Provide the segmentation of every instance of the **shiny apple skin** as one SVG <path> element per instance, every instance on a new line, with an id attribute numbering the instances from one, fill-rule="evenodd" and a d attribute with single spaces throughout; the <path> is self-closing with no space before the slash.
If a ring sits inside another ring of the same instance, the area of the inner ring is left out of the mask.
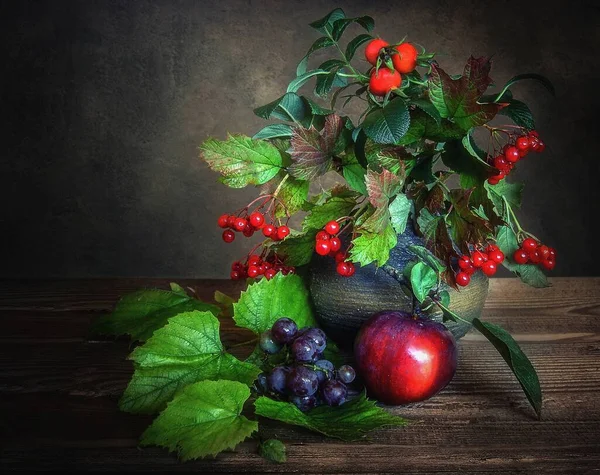
<path id="1" fill-rule="evenodd" d="M 356 367 L 364 382 L 369 395 L 387 405 L 400 405 L 424 400 L 433 396 L 446 386 L 452 379 L 456 371 L 458 352 L 454 337 L 443 324 L 424 318 L 419 318 L 403 312 L 383 311 L 374 315 L 363 325 L 356 338 L 354 348 Z"/>

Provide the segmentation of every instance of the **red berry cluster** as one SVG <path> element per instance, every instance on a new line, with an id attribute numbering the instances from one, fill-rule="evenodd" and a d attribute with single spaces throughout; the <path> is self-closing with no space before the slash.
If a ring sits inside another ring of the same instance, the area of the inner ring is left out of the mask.
<path id="1" fill-rule="evenodd" d="M 262 230 L 263 235 L 277 241 L 282 240 L 290 234 L 290 230 L 288 226 L 284 225 L 280 226 L 265 223 L 265 217 L 260 211 L 255 211 L 248 216 L 247 212 L 240 215 L 229 215 L 225 214 L 219 217 L 218 222 L 218 226 L 225 229 L 222 234 L 222 238 L 226 243 L 230 243 L 234 241 L 235 235 L 234 231 L 241 232 L 247 237 L 251 237 L 258 230 Z"/>
<path id="2" fill-rule="evenodd" d="M 501 172 L 488 178 L 488 182 L 492 185 L 496 185 L 510 173 L 516 163 L 531 151 L 540 153 L 545 149 L 545 145 L 543 141 L 539 139 L 539 134 L 535 131 L 531 131 L 527 134 L 518 136 L 514 143 L 507 143 L 502 150 L 502 153 L 493 159 L 493 166 Z"/>
<path id="3" fill-rule="evenodd" d="M 295 268 L 291 266 L 285 266 L 284 261 L 279 255 L 274 254 L 264 258 L 256 254 L 251 254 L 245 262 L 237 261 L 232 264 L 230 276 L 232 280 L 239 280 L 247 277 L 256 278 L 263 275 L 268 281 L 272 278 L 279 272 L 286 275 L 295 273 Z"/>
<path id="4" fill-rule="evenodd" d="M 353 263 L 346 260 L 347 252 L 341 250 L 342 243 L 338 235 L 340 231 L 340 224 L 336 221 L 331 220 L 327 223 L 322 230 L 317 233 L 316 236 L 315 250 L 317 254 L 324 256 L 328 255 L 335 258 L 336 264 L 337 262 L 336 270 L 339 275 L 346 277 L 351 277 L 355 272 L 355 267 Z"/>
<path id="5" fill-rule="evenodd" d="M 555 249 L 539 243 L 534 238 L 526 238 L 521 244 L 520 248 L 513 254 L 513 259 L 516 264 L 525 264 L 529 263 L 534 264 L 540 264 L 547 270 L 553 270 L 556 264 L 556 253 Z"/>
<path id="6" fill-rule="evenodd" d="M 485 275 L 489 277 L 496 273 L 498 265 L 503 262 L 505 257 L 502 251 L 494 244 L 490 244 L 483 250 L 476 250 L 472 252 L 470 256 L 463 255 L 459 258 L 458 265 L 461 270 L 456 274 L 456 283 L 461 286 L 467 286 L 470 282 L 471 276 L 479 267 Z"/>

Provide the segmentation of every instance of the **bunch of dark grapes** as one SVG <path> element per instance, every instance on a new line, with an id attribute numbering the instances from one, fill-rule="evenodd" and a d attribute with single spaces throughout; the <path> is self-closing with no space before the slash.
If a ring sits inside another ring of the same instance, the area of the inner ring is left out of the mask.
<path id="1" fill-rule="evenodd" d="M 299 330 L 295 322 L 288 318 L 281 318 L 273 324 L 271 329 L 263 333 L 260 338 L 260 348 L 267 354 L 272 355 L 286 350 L 287 357 L 285 363 L 275 366 L 269 373 L 262 373 L 258 376 L 256 386 L 258 391 L 278 399 L 290 401 L 302 411 L 307 411 L 321 404 L 332 406 L 342 405 L 347 399 L 348 392 L 347 385 L 355 379 L 355 370 L 349 365 L 342 365 L 336 370 L 332 362 L 323 358 L 323 353 L 327 345 L 326 335 L 321 329 L 308 327 Z"/>

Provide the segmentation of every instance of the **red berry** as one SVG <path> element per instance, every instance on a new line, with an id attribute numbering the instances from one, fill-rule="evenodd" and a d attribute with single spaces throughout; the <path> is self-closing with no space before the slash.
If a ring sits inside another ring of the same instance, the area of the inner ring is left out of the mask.
<path id="1" fill-rule="evenodd" d="M 556 258 L 556 250 L 554 248 L 550 247 L 549 249 L 549 253 L 551 258 L 554 259 Z"/>
<path id="2" fill-rule="evenodd" d="M 470 282 L 470 275 L 464 272 L 459 272 L 456 276 L 456 283 L 461 286 L 467 286 Z"/>
<path id="3" fill-rule="evenodd" d="M 500 155 L 496 157 L 495 156 L 493 164 L 495 168 L 499 169 L 501 171 L 508 171 L 510 167 L 510 163 L 507 161 L 503 155 Z"/>
<path id="4" fill-rule="evenodd" d="M 231 265 L 231 270 L 240 271 L 242 271 L 244 267 L 239 261 L 234 261 Z"/>
<path id="5" fill-rule="evenodd" d="M 339 232 L 340 228 L 340 226 L 338 222 L 331 220 L 333 221 L 329 221 L 324 227 L 324 230 L 330 235 L 335 235 Z"/>
<path id="6" fill-rule="evenodd" d="M 262 213 L 254 211 L 250 216 L 249 219 L 251 225 L 255 228 L 260 228 L 264 223 L 264 216 Z"/>
<path id="7" fill-rule="evenodd" d="M 231 271 L 230 276 L 231 279 L 234 280 L 238 280 L 242 277 L 241 276 L 240 272 L 236 271 Z"/>
<path id="8" fill-rule="evenodd" d="M 377 38 L 378 39 L 374 39 L 368 43 L 365 49 L 365 57 L 367 61 L 373 65 L 376 65 L 378 57 L 382 48 L 389 46 L 389 43 L 381 39 Z"/>
<path id="9" fill-rule="evenodd" d="M 240 218 L 236 218 L 233 225 L 234 229 L 241 232 L 244 231 L 245 228 L 247 224 L 248 224 L 246 219 L 239 217 Z"/>
<path id="10" fill-rule="evenodd" d="M 509 162 L 515 163 L 516 162 L 521 158 L 519 154 L 519 150 L 514 146 L 509 146 L 506 150 L 504 154 L 506 160 Z"/>
<path id="11" fill-rule="evenodd" d="M 471 266 L 467 268 L 462 270 L 464 272 L 469 275 L 469 276 L 474 274 L 476 272 L 476 268 L 475 267 L 471 265 Z"/>
<path id="12" fill-rule="evenodd" d="M 346 259 L 346 253 L 342 252 L 337 252 L 334 257 L 336 262 L 337 263 L 338 263 Z"/>
<path id="13" fill-rule="evenodd" d="M 495 176 L 487 179 L 488 183 L 491 185 L 496 185 L 501 181 Z"/>
<path id="14" fill-rule="evenodd" d="M 279 240 L 282 240 L 290 234 L 290 230 L 288 226 L 283 225 L 283 226 L 278 227 L 277 232 L 277 236 Z"/>
<path id="15" fill-rule="evenodd" d="M 230 215 L 228 218 L 228 227 L 233 228 L 237 217 L 233 215 Z"/>
<path id="16" fill-rule="evenodd" d="M 472 267 L 474 265 L 473 264 L 469 256 L 464 255 L 460 257 L 458 261 L 458 265 L 460 269 L 465 270 Z"/>
<path id="17" fill-rule="evenodd" d="M 536 131 L 535 130 L 531 130 L 528 134 L 530 136 L 534 137 L 539 138 L 539 133 Z"/>
<path id="18" fill-rule="evenodd" d="M 340 250 L 341 246 L 341 241 L 339 238 L 335 237 L 334 237 L 329 240 L 331 252 L 333 252 L 335 253 Z"/>
<path id="19" fill-rule="evenodd" d="M 472 253 L 471 258 L 474 267 L 477 268 L 481 267 L 486 260 L 487 262 L 487 255 L 483 253 L 480 251 L 476 251 Z"/>
<path id="20" fill-rule="evenodd" d="M 376 96 L 385 96 L 390 91 L 397 88 L 401 85 L 402 79 L 401 75 L 396 71 L 391 71 L 386 67 L 382 67 L 377 71 L 373 70 L 370 77 L 369 85 L 369 89 L 372 94 Z"/>
<path id="21" fill-rule="evenodd" d="M 544 151 L 546 147 L 544 142 L 540 140 L 539 139 L 538 147 L 536 151 L 538 153 L 540 153 Z"/>
<path id="22" fill-rule="evenodd" d="M 230 217 L 226 214 L 222 215 L 218 218 L 218 226 L 222 228 L 226 228 L 230 225 L 228 224 L 229 218 Z"/>
<path id="23" fill-rule="evenodd" d="M 246 226 L 243 231 L 244 236 L 248 237 L 252 237 L 255 231 L 255 228 L 252 227 L 250 223 L 247 223 Z"/>
<path id="24" fill-rule="evenodd" d="M 417 65 L 417 61 L 418 51 L 412 44 L 408 43 L 402 43 L 395 48 L 398 52 L 398 54 L 392 54 L 392 60 L 395 70 L 402 74 L 406 74 L 411 72 L 415 69 Z"/>
<path id="25" fill-rule="evenodd" d="M 540 254 L 536 248 L 535 250 L 529 251 L 529 259 L 533 264 L 537 264 L 541 262 L 542 260 L 542 258 Z"/>
<path id="26" fill-rule="evenodd" d="M 531 251 L 537 249 L 538 243 L 532 238 L 527 238 L 522 242 L 521 247 L 526 251 Z"/>
<path id="27" fill-rule="evenodd" d="M 256 266 L 253 265 L 248 267 L 248 272 L 247 270 L 248 277 L 254 278 L 259 275 L 259 268 Z"/>
<path id="28" fill-rule="evenodd" d="M 549 270 L 553 270 L 556 264 L 556 262 L 554 259 L 550 258 L 551 259 L 545 260 L 542 263 L 542 264 L 545 269 L 551 271 Z"/>
<path id="29" fill-rule="evenodd" d="M 225 230 L 222 235 L 222 238 L 224 242 L 229 243 L 233 242 L 235 238 L 235 234 L 233 231 L 229 230 Z"/>
<path id="30" fill-rule="evenodd" d="M 523 158 L 529 153 L 529 149 L 525 150 L 519 150 L 519 154 L 521 158 Z"/>
<path id="31" fill-rule="evenodd" d="M 489 277 L 495 274 L 497 270 L 497 263 L 493 260 L 490 259 L 483 264 L 481 269 L 484 274 Z"/>
<path id="32" fill-rule="evenodd" d="M 525 264 L 529 261 L 529 256 L 527 251 L 523 249 L 519 249 L 514 252 L 513 256 L 513 260 L 518 264 Z"/>
<path id="33" fill-rule="evenodd" d="M 271 224 L 267 224 L 269 225 L 265 225 L 262 229 L 263 235 L 266 237 L 271 237 L 274 232 L 275 232 L 276 228 L 276 227 Z"/>
<path id="34" fill-rule="evenodd" d="M 337 273 L 342 276 L 347 276 L 349 272 L 349 267 L 347 262 L 343 261 L 342 261 L 337 264 L 336 269 Z"/>
<path id="35" fill-rule="evenodd" d="M 534 136 L 530 136 L 529 138 L 530 142 L 530 150 L 536 152 L 538 151 L 540 143 L 540 141 L 538 138 Z"/>
<path id="36" fill-rule="evenodd" d="M 530 146 L 530 142 L 527 136 L 522 136 L 518 138 L 517 139 L 515 145 L 519 151 L 528 151 Z"/>
<path id="37" fill-rule="evenodd" d="M 326 241 L 330 239 L 330 234 L 325 231 L 322 230 L 317 233 L 315 238 L 317 242 L 318 241 Z"/>
<path id="38" fill-rule="evenodd" d="M 318 240 L 315 246 L 315 250 L 319 255 L 323 256 L 327 255 L 330 251 L 330 244 L 328 241 L 322 240 Z"/>
<path id="39" fill-rule="evenodd" d="M 260 264 L 261 260 L 260 256 L 253 254 L 248 259 L 248 265 L 251 266 L 256 266 Z"/>
<path id="40" fill-rule="evenodd" d="M 544 245 L 539 245 L 541 246 L 538 246 L 537 250 L 543 260 L 548 260 L 546 259 L 550 258 L 550 250 L 548 246 Z"/>
<path id="41" fill-rule="evenodd" d="M 267 280 L 269 280 L 275 276 L 277 272 L 273 269 L 269 269 L 265 271 L 264 275 Z"/>
<path id="42" fill-rule="evenodd" d="M 490 261 L 494 261 L 495 263 L 499 264 L 503 262 L 505 257 L 502 251 L 496 249 L 488 252 L 488 257 Z"/>
<path id="43" fill-rule="evenodd" d="M 490 252 L 499 250 L 498 246 L 492 243 L 490 243 L 486 246 L 485 251 L 485 252 L 489 254 Z"/>
<path id="44" fill-rule="evenodd" d="M 346 263 L 348 267 L 348 270 L 347 277 L 350 277 L 354 275 L 355 273 L 355 266 L 352 262 L 348 262 L 348 260 Z"/>

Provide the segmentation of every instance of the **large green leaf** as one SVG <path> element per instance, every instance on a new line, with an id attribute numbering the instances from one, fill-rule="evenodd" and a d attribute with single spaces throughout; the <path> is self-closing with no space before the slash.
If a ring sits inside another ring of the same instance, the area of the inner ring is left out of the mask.
<path id="1" fill-rule="evenodd" d="M 331 34 L 332 29 L 334 23 L 338 20 L 345 18 L 345 12 L 340 8 L 335 8 L 324 17 L 320 19 L 310 23 L 310 26 L 317 30 L 323 34 Z"/>
<path id="2" fill-rule="evenodd" d="M 220 172 L 222 176 L 221 181 L 232 188 L 240 188 L 250 185 L 261 185 L 272 179 L 283 168 L 283 161 L 281 153 L 275 146 L 264 140 L 254 140 L 249 137 L 241 135 L 229 135 L 227 140 L 223 141 L 210 138 L 204 141 L 200 148 L 202 157 L 214 171 Z"/>
<path id="3" fill-rule="evenodd" d="M 366 186 L 370 203 L 376 208 L 388 205 L 390 199 L 394 198 L 401 191 L 404 178 L 385 169 L 378 173 L 373 170 L 369 169 L 366 175 Z"/>
<path id="4" fill-rule="evenodd" d="M 506 218 L 504 211 L 505 208 L 503 200 L 505 199 L 512 207 L 520 208 L 522 199 L 522 195 L 524 187 L 523 183 L 510 183 L 504 180 L 493 186 L 486 182 L 484 186 L 488 196 L 494 205 L 495 211 L 499 216 Z"/>
<path id="5" fill-rule="evenodd" d="M 192 311 L 180 314 L 170 319 L 166 326 L 156 331 L 152 337 L 142 346 L 136 348 L 129 358 L 135 361 L 136 370 L 120 402 L 121 409 L 127 412 L 138 413 L 154 413 L 163 409 L 166 404 L 180 390 L 187 385 L 198 381 L 223 379 L 240 381 L 248 385 L 252 384 L 260 371 L 258 367 L 238 360 L 233 356 L 225 352 L 219 336 L 219 321 L 209 312 Z"/>
<path id="6" fill-rule="evenodd" d="M 327 37 L 320 37 L 313 43 L 306 54 L 297 66 L 296 75 L 301 76 L 307 72 L 307 68 L 309 57 L 317 50 L 332 46 L 336 43 L 333 40 Z"/>
<path id="7" fill-rule="evenodd" d="M 442 155 L 442 160 L 445 165 L 457 173 L 467 176 L 476 181 L 482 181 L 493 174 L 497 173 L 495 168 L 486 163 L 480 158 L 474 156 L 469 150 L 473 150 L 473 146 L 468 139 L 461 141 L 450 141 L 446 142 Z"/>
<path id="8" fill-rule="evenodd" d="M 284 138 L 288 138 L 292 136 L 292 127 L 287 124 L 272 124 L 265 127 L 255 134 L 252 138 L 255 139 L 268 139 L 284 137 Z"/>
<path id="9" fill-rule="evenodd" d="M 329 73 L 326 71 L 317 69 L 310 71 L 298 76 L 289 84 L 286 92 L 291 92 L 295 93 L 308 81 L 315 76 L 327 74 Z"/>
<path id="10" fill-rule="evenodd" d="M 203 381 L 188 386 L 180 392 L 144 433 L 141 439 L 141 446 L 157 445 L 167 448 L 170 452 L 177 451 L 182 461 L 215 455 L 227 449 L 231 449 L 258 430 L 258 423 L 241 415 L 244 404 L 251 394 L 248 387 L 240 383 L 232 381 Z"/>
<path id="11" fill-rule="evenodd" d="M 291 215 L 302 209 L 307 199 L 310 185 L 309 181 L 301 180 L 296 179 L 290 176 L 280 187 L 275 204 L 275 216 L 278 217 L 286 216 L 286 214 Z"/>
<path id="12" fill-rule="evenodd" d="M 509 366 L 515 375 L 533 408 L 539 416 L 541 415 L 542 401 L 542 393 L 538 377 L 534 367 L 513 338 L 507 331 L 496 325 L 475 318 L 472 322 L 473 326 L 483 334 L 495 347 Z"/>
<path id="13" fill-rule="evenodd" d="M 260 416 L 281 421 L 289 424 L 301 426 L 313 431 L 321 433 L 327 436 L 347 441 L 357 440 L 364 437 L 368 432 L 387 426 L 405 426 L 407 421 L 397 416 L 392 415 L 376 405 L 374 401 L 367 399 L 364 393 L 338 407 L 320 406 L 305 413 L 301 412 L 296 406 L 290 403 L 278 401 L 265 397 L 260 397 L 255 401 L 256 414 Z"/>
<path id="14" fill-rule="evenodd" d="M 434 254 L 426 248 L 422 246 L 416 245 L 407 246 L 411 252 L 420 258 L 420 259 L 437 272 L 443 272 L 446 268 Z"/>
<path id="15" fill-rule="evenodd" d="M 412 207 L 412 203 L 405 194 L 399 194 L 391 203 L 388 208 L 390 215 L 392 227 L 397 234 L 401 234 L 405 231 L 410 211 Z"/>
<path id="16" fill-rule="evenodd" d="M 492 103 L 482 104 L 478 101 L 492 81 L 489 75 L 491 64 L 486 58 L 477 58 L 470 57 L 464 69 L 463 75 L 458 78 L 454 79 L 438 66 L 433 65 L 431 74 L 428 81 L 429 95 L 431 101 L 439 112 L 441 117 L 450 119 L 465 131 L 488 122 L 495 116 L 499 109 L 499 105 Z"/>
<path id="17" fill-rule="evenodd" d="M 354 199 L 346 197 L 331 197 L 321 204 L 321 205 L 313 207 L 308 215 L 304 218 L 302 226 L 304 230 L 317 230 L 322 228 L 327 222 L 344 216 L 348 216 L 357 203 Z"/>
<path id="18" fill-rule="evenodd" d="M 501 92 L 496 95 L 494 102 L 498 102 L 503 96 L 508 89 L 514 84 L 520 81 L 529 79 L 534 80 L 541 84 L 555 97 L 555 92 L 554 87 L 550 81 L 546 77 L 536 73 L 524 73 L 513 77 L 508 81 L 501 91 Z"/>
<path id="19" fill-rule="evenodd" d="M 350 153 L 345 156 L 343 160 L 343 164 L 342 173 L 347 182 L 349 187 L 363 195 L 367 194 L 365 179 L 366 169 L 359 163 L 354 154 Z"/>
<path id="20" fill-rule="evenodd" d="M 409 128 L 404 136 L 401 138 L 399 143 L 403 145 L 409 145 L 419 141 L 425 139 L 437 142 L 445 142 L 451 140 L 456 140 L 462 138 L 465 133 L 460 127 L 447 119 L 443 119 L 438 122 L 429 114 L 420 109 L 416 109 L 411 112 L 411 120 Z"/>
<path id="21" fill-rule="evenodd" d="M 149 289 L 135 292 L 124 296 L 117 304 L 113 313 L 97 320 L 92 330 L 97 334 L 110 335 L 130 335 L 134 341 L 144 341 L 151 337 L 154 332 L 165 325 L 170 318 L 180 313 L 195 310 L 212 312 L 216 316 L 219 312 L 219 308 L 214 305 L 204 303 L 179 291 L 168 291 L 156 289 Z"/>
<path id="22" fill-rule="evenodd" d="M 374 19 L 368 16 L 362 16 L 363 17 L 337 19 L 334 23 L 333 22 L 331 35 L 334 41 L 339 41 L 345 30 L 349 26 L 353 23 L 357 23 L 369 32 L 373 30 L 374 24 Z"/>
<path id="23" fill-rule="evenodd" d="M 350 255 L 352 262 L 359 263 L 362 267 L 374 262 L 378 267 L 383 265 L 388 261 L 390 250 L 396 246 L 397 242 L 397 236 L 391 224 L 390 224 L 380 233 L 374 233 L 364 232 L 358 237 L 353 240 L 353 246 L 350 251 Z"/>
<path id="24" fill-rule="evenodd" d="M 355 54 L 357 49 L 363 44 L 374 38 L 368 34 L 361 34 L 351 40 L 348 44 L 346 48 L 345 54 L 347 61 L 351 61 Z"/>
<path id="25" fill-rule="evenodd" d="M 300 122 L 309 113 L 305 103 L 300 96 L 293 92 L 289 92 L 274 101 L 266 105 L 254 109 L 254 113 L 261 118 L 268 119 L 272 118 L 296 122 Z"/>
<path id="26" fill-rule="evenodd" d="M 411 268 L 410 277 L 411 286 L 415 296 L 419 302 L 423 302 L 433 288 L 437 283 L 438 279 L 437 274 L 430 266 L 423 262 L 418 262 Z"/>
<path id="27" fill-rule="evenodd" d="M 380 108 L 374 110 L 368 114 L 362 124 L 362 127 L 367 136 L 377 143 L 390 144 L 398 144 L 408 130 L 410 123 L 410 115 L 407 107 L 402 99 L 397 98 L 389 102 L 387 106 Z"/>
<path id="28" fill-rule="evenodd" d="M 525 103 L 513 99 L 507 106 L 502 108 L 499 113 L 508 117 L 516 124 L 528 130 L 533 130 L 535 127 L 535 122 L 531 111 Z"/>
<path id="29" fill-rule="evenodd" d="M 237 325 L 248 329 L 258 334 L 270 329 L 274 322 L 282 317 L 288 317 L 294 320 L 299 328 L 307 326 L 316 326 L 316 322 L 313 316 L 308 292 L 301 278 L 296 275 L 283 275 L 278 273 L 272 280 L 263 279 L 249 286 L 246 291 L 242 292 L 239 300 L 234 305 L 234 319 Z"/>
<path id="30" fill-rule="evenodd" d="M 282 241 L 276 243 L 274 247 L 277 253 L 278 254 L 285 257 L 286 265 L 295 267 L 304 265 L 310 262 L 314 253 L 316 231 L 309 233 L 292 234 Z"/>

